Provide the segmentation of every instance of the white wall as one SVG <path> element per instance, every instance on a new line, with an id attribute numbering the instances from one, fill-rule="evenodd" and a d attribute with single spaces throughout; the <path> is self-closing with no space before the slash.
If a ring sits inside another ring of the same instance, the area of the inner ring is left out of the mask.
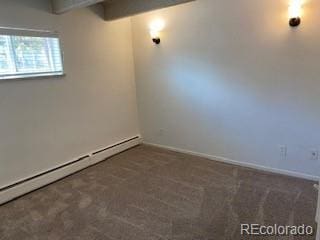
<path id="1" fill-rule="evenodd" d="M 302 25 L 296 29 L 289 28 L 287 13 L 289 0 L 198 0 L 194 2 L 137 16 L 132 19 L 139 111 L 143 135 L 147 142 L 213 155 L 273 168 L 320 176 L 320 161 L 310 160 L 309 150 L 315 148 L 320 149 L 320 70 L 319 66 L 320 46 L 320 34 L 317 22 L 320 17 L 320 1 L 310 0 L 305 7 Z M 162 34 L 162 42 L 160 46 L 153 45 L 148 32 L 148 25 L 151 20 L 160 17 L 166 21 L 166 27 Z M 288 159 L 281 159 L 278 144 L 288 146 Z"/>
<path id="2" fill-rule="evenodd" d="M 103 9 L 100 5 L 93 8 L 77 10 L 62 16 L 50 14 L 50 1 L 36 0 L 2 0 L 0 10 L 0 22 L 2 26 L 56 30 L 60 32 L 65 58 L 65 65 L 66 77 L 28 80 L 13 80 L 0 82 L 0 187 L 30 176 L 71 160 L 81 155 L 135 135 L 139 133 L 138 127 L 133 64 L 130 19 L 107 23 L 103 19 Z"/>

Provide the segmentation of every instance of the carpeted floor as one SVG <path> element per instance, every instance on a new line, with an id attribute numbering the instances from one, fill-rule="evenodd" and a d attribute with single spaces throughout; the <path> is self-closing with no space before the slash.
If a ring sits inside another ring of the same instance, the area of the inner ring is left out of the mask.
<path id="1" fill-rule="evenodd" d="M 74 240 L 78 239 L 89 240 L 181 240 L 268 239 L 315 239 L 315 236 L 298 238 L 286 237 L 253 238 L 240 236 L 240 223 L 279 224 L 303 224 L 315 226 L 314 217 L 316 210 L 316 193 L 311 182 L 247 169 L 147 146 L 141 145 L 111 158 L 101 163 L 0 207 L 0 240 L 35 240 Z"/>

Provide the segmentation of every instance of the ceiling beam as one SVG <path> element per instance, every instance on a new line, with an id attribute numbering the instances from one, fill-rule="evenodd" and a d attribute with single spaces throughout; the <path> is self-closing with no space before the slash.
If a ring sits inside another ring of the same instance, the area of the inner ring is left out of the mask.
<path id="1" fill-rule="evenodd" d="M 97 3 L 104 2 L 104 0 L 52 0 L 53 12 L 53 13 L 57 14 L 61 14 L 77 8 L 87 7 L 91 5 L 93 5 Z"/>
<path id="2" fill-rule="evenodd" d="M 196 0 L 112 0 L 106 0 L 105 3 L 105 19 L 108 20 L 113 20 L 134 15 L 149 11 L 163 8 L 180 4 L 190 2 Z"/>

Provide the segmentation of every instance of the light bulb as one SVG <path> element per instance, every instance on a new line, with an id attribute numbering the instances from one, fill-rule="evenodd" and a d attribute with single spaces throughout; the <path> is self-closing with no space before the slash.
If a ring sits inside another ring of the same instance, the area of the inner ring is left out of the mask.
<path id="1" fill-rule="evenodd" d="M 302 2 L 301 0 L 291 0 L 291 2 L 289 8 L 289 17 L 292 18 L 296 18 L 301 16 Z"/>
<path id="2" fill-rule="evenodd" d="M 164 21 L 161 19 L 157 19 L 153 21 L 152 21 L 149 26 L 150 30 L 153 31 L 157 31 L 159 32 L 163 30 L 165 25 Z"/>
<path id="3" fill-rule="evenodd" d="M 150 34 L 151 38 L 158 38 L 160 34 L 159 33 L 159 32 L 154 30 L 150 30 Z"/>

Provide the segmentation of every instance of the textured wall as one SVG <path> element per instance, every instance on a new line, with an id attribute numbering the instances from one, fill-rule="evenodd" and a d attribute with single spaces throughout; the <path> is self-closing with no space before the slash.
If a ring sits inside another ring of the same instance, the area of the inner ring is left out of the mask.
<path id="1" fill-rule="evenodd" d="M 0 17 L 1 26 L 7 26 L 53 30 L 59 31 L 64 52 L 66 77 L 60 78 L 51 78 L 43 79 L 0 81 L 0 88 L 0 187 L 15 181 L 51 168 L 93 150 L 101 148 L 139 133 L 137 118 L 130 21 L 125 20 L 108 23 L 103 20 L 103 6 L 86 9 L 76 10 L 61 16 L 51 14 L 49 1 L 37 0 L 1 0 Z"/>
<path id="2" fill-rule="evenodd" d="M 310 160 L 310 149 L 320 149 L 320 82 L 319 78 L 320 34 L 317 23 L 320 16 L 320 2 L 310 0 L 305 6 L 301 26 L 296 29 L 288 28 L 288 1 L 270 0 L 215 0 L 199 0 L 194 2 L 133 17 L 134 46 L 139 108 L 142 129 L 145 141 L 207 154 L 220 156 L 235 160 L 279 169 L 320 176 L 320 161 Z M 163 18 L 166 22 L 166 27 L 162 34 L 162 43 L 158 46 L 153 45 L 148 32 L 148 25 L 151 20 L 158 17 Z M 281 159 L 278 145 L 288 145 L 287 159 Z"/>

